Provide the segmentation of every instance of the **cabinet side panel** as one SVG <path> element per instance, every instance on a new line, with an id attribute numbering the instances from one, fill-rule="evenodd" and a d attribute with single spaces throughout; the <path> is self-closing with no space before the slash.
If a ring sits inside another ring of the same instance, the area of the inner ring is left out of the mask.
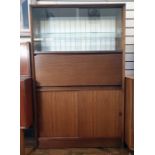
<path id="1" fill-rule="evenodd" d="M 32 126 L 32 118 L 33 120 L 32 115 L 32 90 L 31 83 L 32 85 L 31 81 L 32 82 L 31 80 L 33 79 L 29 78 L 21 78 L 20 83 L 20 127 L 22 128 L 26 128 L 30 127 L 31 124 Z"/>
<path id="2" fill-rule="evenodd" d="M 134 80 L 131 78 L 126 78 L 125 81 L 125 85 L 126 83 L 125 88 L 126 86 L 125 93 L 125 141 L 129 148 L 132 149 L 134 148 L 134 135 L 133 116 L 134 118 L 133 114 L 134 108 L 133 97 L 134 91 L 133 93 L 134 89 Z"/>

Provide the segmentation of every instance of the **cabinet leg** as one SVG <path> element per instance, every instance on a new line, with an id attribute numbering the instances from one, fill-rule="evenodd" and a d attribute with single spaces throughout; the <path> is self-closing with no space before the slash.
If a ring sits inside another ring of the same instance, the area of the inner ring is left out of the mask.
<path id="1" fill-rule="evenodd" d="M 20 129 L 20 155 L 25 155 L 25 151 L 24 142 L 24 130 L 22 129 Z"/>

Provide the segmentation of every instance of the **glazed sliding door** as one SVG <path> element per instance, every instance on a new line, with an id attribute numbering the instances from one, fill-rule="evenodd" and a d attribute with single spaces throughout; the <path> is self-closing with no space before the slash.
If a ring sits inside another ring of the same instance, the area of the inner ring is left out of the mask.
<path id="1" fill-rule="evenodd" d="M 34 29 L 33 33 L 34 49 L 36 53 L 42 53 L 46 52 L 51 53 L 63 53 L 61 52 L 70 53 L 81 52 L 83 53 L 99 51 L 99 52 L 108 51 L 122 51 L 121 44 L 121 33 L 122 35 L 121 26 L 121 8 L 104 8 L 96 7 L 92 8 L 92 7 L 88 8 L 80 7 L 82 8 L 75 7 L 71 8 L 71 7 L 67 8 L 33 8 L 33 25 Z"/>

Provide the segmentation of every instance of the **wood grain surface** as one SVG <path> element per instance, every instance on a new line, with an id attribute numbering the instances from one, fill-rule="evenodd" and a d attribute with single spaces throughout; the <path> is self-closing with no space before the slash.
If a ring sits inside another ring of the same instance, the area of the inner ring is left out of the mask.
<path id="1" fill-rule="evenodd" d="M 121 126 L 122 120 L 121 122 L 122 114 L 121 108 L 122 104 L 122 94 L 121 90 L 89 90 L 87 91 L 83 90 L 81 91 L 57 91 L 37 92 L 38 100 L 38 104 L 39 132 L 39 136 L 42 137 L 108 137 L 112 138 L 121 137 Z"/>
<path id="2" fill-rule="evenodd" d="M 134 148 L 134 78 L 132 77 L 126 77 L 125 80 L 125 88 L 126 86 L 125 93 L 125 141 L 129 148 L 129 149 L 133 150 Z"/>
<path id="3" fill-rule="evenodd" d="M 122 54 L 87 54 L 89 55 L 75 54 L 77 55 L 71 54 L 67 55 L 63 54 L 58 54 L 60 55 L 54 54 L 50 54 L 48 55 L 36 55 L 35 57 L 35 61 L 36 81 L 38 86 L 61 86 L 92 85 L 121 85 L 122 83 Z"/>

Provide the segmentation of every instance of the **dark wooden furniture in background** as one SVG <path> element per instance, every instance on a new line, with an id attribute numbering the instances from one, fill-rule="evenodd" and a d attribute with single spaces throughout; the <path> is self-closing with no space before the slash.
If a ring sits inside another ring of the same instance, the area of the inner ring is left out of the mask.
<path id="1" fill-rule="evenodd" d="M 125 21 L 124 9 L 125 11 L 124 5 L 117 5 L 31 5 L 31 22 L 32 44 L 32 65 L 33 79 L 35 82 L 36 103 L 35 112 L 36 116 L 35 120 L 37 124 L 36 128 L 38 133 L 37 141 L 39 142 L 39 148 L 70 147 L 106 147 L 121 146 L 124 142 L 124 44 L 125 37 L 124 33 Z M 35 28 L 36 24 L 33 15 L 33 9 L 42 8 L 60 8 L 58 7 L 79 8 L 93 8 L 97 7 L 104 8 L 120 8 L 122 13 L 122 30 L 121 37 L 122 41 L 121 46 L 121 50 L 105 52 L 105 51 L 93 53 L 89 52 L 85 53 L 72 52 L 68 53 L 56 52 L 55 53 L 42 51 L 38 54 L 35 50 L 35 45 L 39 43 L 40 38 L 34 38 Z"/>
<path id="2" fill-rule="evenodd" d="M 30 54 L 30 44 L 28 43 L 21 43 L 20 46 L 20 137 L 21 135 L 20 143 L 21 155 L 24 155 L 25 151 L 24 150 L 25 146 L 24 139 L 24 129 L 25 129 L 29 128 L 32 124 L 33 117 L 32 116 L 32 80 L 31 71 Z"/>
<path id="3" fill-rule="evenodd" d="M 31 67 L 30 52 L 30 43 L 28 42 L 24 42 L 26 43 L 20 43 L 20 76 L 24 77 L 22 76 L 31 77 Z"/>
<path id="4" fill-rule="evenodd" d="M 32 78 L 25 77 L 21 77 L 20 82 L 20 127 L 23 129 L 30 127 L 30 126 L 32 123 Z"/>
<path id="5" fill-rule="evenodd" d="M 24 137 L 24 133 L 23 129 L 20 129 L 20 155 L 25 155 L 25 148 Z"/>
<path id="6" fill-rule="evenodd" d="M 133 150 L 134 148 L 134 77 L 132 76 L 127 76 L 125 79 L 125 141 L 129 149 Z"/>

